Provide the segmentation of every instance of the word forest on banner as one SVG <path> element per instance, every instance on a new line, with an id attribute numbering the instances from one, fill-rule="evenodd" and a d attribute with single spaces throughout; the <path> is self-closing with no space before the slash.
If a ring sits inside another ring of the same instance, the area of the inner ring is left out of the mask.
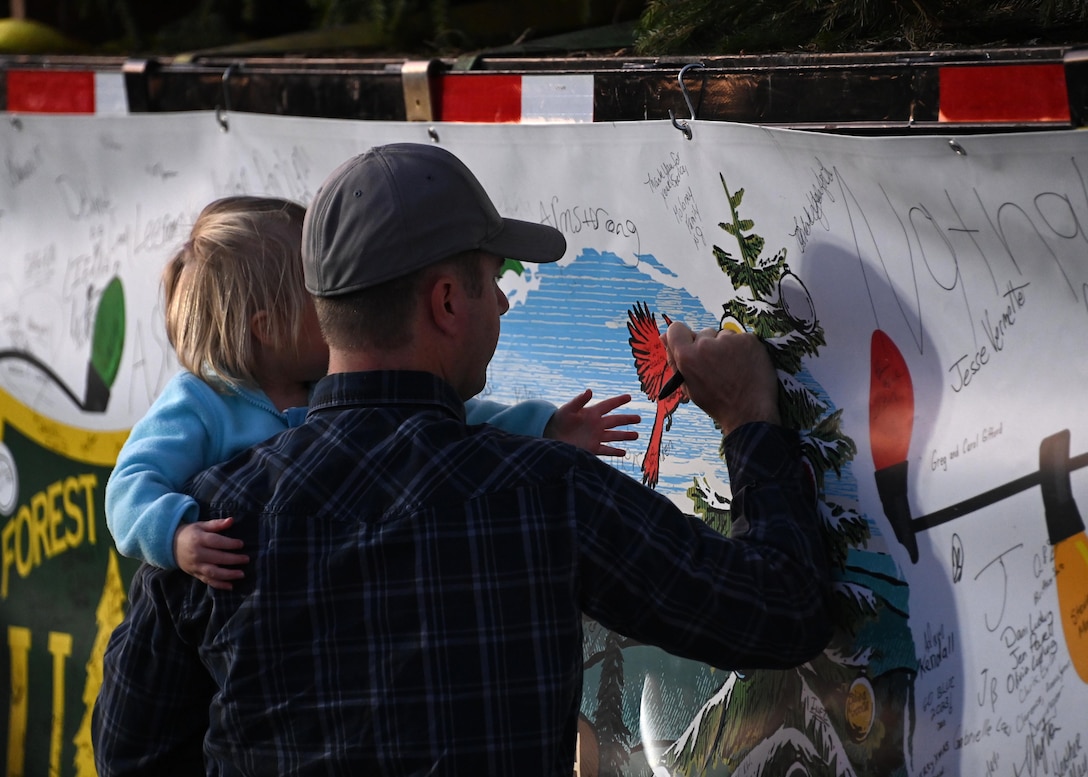
<path id="1" fill-rule="evenodd" d="M 102 494 L 119 446 L 178 366 L 164 334 L 159 273 L 205 203 L 227 194 L 275 195 L 307 204 L 331 169 L 372 145 L 397 141 L 439 142 L 474 169 L 504 215 L 550 224 L 565 232 L 569 252 L 556 265 L 509 266 L 500 281 L 511 302 L 484 394 L 503 403 L 538 397 L 559 404 L 589 387 L 600 397 L 629 392 L 644 421 L 627 457 L 612 463 L 724 533 L 731 529 L 731 489 L 712 423 L 679 393 L 651 402 L 638 377 L 666 367 L 642 346 L 671 321 L 755 332 L 766 342 L 780 375 L 782 417 L 798 429 L 818 484 L 824 535 L 835 566 L 835 637 L 812 663 L 791 671 L 723 671 L 681 660 L 586 621 L 579 772 L 583 775 L 1057 775 L 1088 775 L 1088 547 L 1081 507 L 1088 507 L 1088 412 L 1080 407 L 1088 367 L 1088 134 L 1065 132 L 961 137 L 856 138 L 693 121 L 690 140 L 666 122 L 563 125 L 434 125 L 375 123 L 234 115 L 226 132 L 209 112 L 170 116 L 24 117 L 0 126 L 6 185 L 0 189 L 0 310 L 0 587 L 7 775 L 93 775 L 88 727 L 107 639 L 124 615 L 134 562 L 118 556 L 105 525 Z"/>

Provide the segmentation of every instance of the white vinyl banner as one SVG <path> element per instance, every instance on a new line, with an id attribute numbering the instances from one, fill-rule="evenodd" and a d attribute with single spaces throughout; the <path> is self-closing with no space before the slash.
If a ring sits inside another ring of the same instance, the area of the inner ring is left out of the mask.
<path id="1" fill-rule="evenodd" d="M 8 117 L 0 126 L 0 604 L 6 636 L 0 643 L 0 677 L 9 678 L 0 714 L 8 775 L 93 775 L 87 732 L 105 641 L 122 616 L 132 561 L 116 556 L 102 516 L 102 491 L 118 446 L 178 366 L 164 335 L 159 272 L 206 202 L 227 194 L 275 195 L 307 204 L 329 171 L 372 145 L 404 141 L 442 144 L 473 168 L 503 215 L 555 225 L 566 234 L 569 252 L 557 265 L 512 268 L 501 280 L 511 300 L 485 394 L 504 403 L 539 397 L 560 405 L 588 387 L 598 398 L 629 392 L 643 421 L 626 457 L 612 462 L 724 532 L 730 528 L 730 486 L 713 423 L 692 404 L 646 397 L 639 375 L 639 339 L 671 322 L 755 331 L 767 344 L 780 374 L 782 415 L 801 432 L 819 486 L 827 543 L 836 568 L 836 637 L 820 658 L 793 671 L 723 671 L 681 660 L 586 622 L 580 775 L 851 775 L 931 777 L 959 775 L 1088 776 L 1088 541 L 1079 507 L 1088 505 L 1088 412 L 1077 403 L 1088 382 L 1088 134 L 1070 131 L 950 137 L 860 138 L 694 121 L 690 140 L 667 122 L 560 125 L 457 125 L 354 122 L 230 114 L 224 129 L 212 113 L 111 117 Z"/>

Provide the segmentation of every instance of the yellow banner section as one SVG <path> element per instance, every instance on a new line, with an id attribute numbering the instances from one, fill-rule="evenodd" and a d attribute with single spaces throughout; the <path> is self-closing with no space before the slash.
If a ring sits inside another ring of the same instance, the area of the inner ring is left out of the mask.
<path id="1" fill-rule="evenodd" d="M 68 425 L 40 414 L 0 387 L 0 417 L 43 448 L 72 459 L 99 466 L 112 467 L 119 451 L 129 433 L 129 429 L 110 431 L 90 430 Z M 2 440 L 2 427 L 0 427 L 0 440 Z M 5 476 L 0 472 L 0 480 Z"/>

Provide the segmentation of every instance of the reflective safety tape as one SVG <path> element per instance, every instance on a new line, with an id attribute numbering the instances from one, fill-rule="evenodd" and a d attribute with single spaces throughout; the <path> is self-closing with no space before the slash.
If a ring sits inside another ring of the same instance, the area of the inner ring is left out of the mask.
<path id="1" fill-rule="evenodd" d="M 1060 64 L 1037 64 L 950 66 L 941 68 L 939 75 L 939 120 L 943 122 L 1005 123 L 1016 122 L 1070 122 L 1069 100 L 1064 67 Z"/>
<path id="2" fill-rule="evenodd" d="M 476 73 L 449 73 L 440 78 L 440 120 L 452 122 L 511 123 L 566 122 L 593 122 L 594 75 L 531 75 Z"/>
<path id="3" fill-rule="evenodd" d="M 127 114 L 127 97 L 121 72 L 50 70 L 23 70 L 13 69 L 6 71 L 7 101 L 6 111 L 17 113 L 100 114 Z"/>

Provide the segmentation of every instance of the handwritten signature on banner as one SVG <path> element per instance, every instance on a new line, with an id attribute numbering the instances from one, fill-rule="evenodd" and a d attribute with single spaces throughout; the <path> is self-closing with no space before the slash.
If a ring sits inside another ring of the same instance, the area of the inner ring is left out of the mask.
<path id="1" fill-rule="evenodd" d="M 990 656 L 973 678 L 958 676 L 956 655 L 964 650 L 957 632 L 944 623 L 924 625 L 920 658 L 920 711 L 938 732 L 947 730 L 947 738 L 932 740 L 919 749 L 914 766 L 917 774 L 939 775 L 956 768 L 950 754 L 967 749 L 993 749 L 984 759 L 987 774 L 1042 775 L 1088 775 L 1088 754 L 1084 752 L 1078 721 L 1062 721 L 1058 716 L 1058 706 L 1071 663 L 1061 660 L 1053 610 L 1040 606 L 1013 617 L 1008 613 L 1010 580 L 1020 578 L 1027 555 L 1022 544 L 1000 553 L 975 576 L 974 583 L 998 590 L 996 605 L 982 610 L 983 619 L 992 644 L 967 647 L 967 651 Z M 1033 598 L 1037 604 L 1054 580 L 1050 546 L 1043 546 L 1030 561 L 1038 585 Z M 980 715 L 956 709 L 960 702 L 973 706 Z M 961 698 L 960 685 L 973 689 Z"/>
<path id="2" fill-rule="evenodd" d="M 680 154 L 674 151 L 644 178 L 643 183 L 651 193 L 660 196 L 666 209 L 678 223 L 685 227 L 696 249 L 706 248 L 707 240 L 702 227 L 702 216 L 689 177 L 688 166 L 682 162 Z"/>
<path id="3" fill-rule="evenodd" d="M 612 215 L 607 208 L 592 205 L 563 203 L 557 195 L 545 201 L 539 201 L 539 223 L 553 227 L 568 235 L 578 235 L 582 233 L 600 233 L 634 241 L 635 245 L 634 256 L 641 256 L 641 240 L 636 223 L 630 219 Z"/>

